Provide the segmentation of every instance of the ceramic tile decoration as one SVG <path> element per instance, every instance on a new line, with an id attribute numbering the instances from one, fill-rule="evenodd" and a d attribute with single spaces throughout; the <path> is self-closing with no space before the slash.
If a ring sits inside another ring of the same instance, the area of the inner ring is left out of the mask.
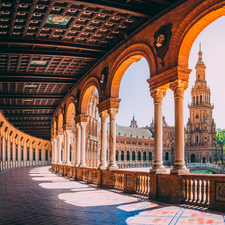
<path id="1" fill-rule="evenodd" d="M 72 17 L 64 16 L 59 16 L 53 15 L 49 15 L 49 17 L 46 23 L 46 24 L 57 25 L 67 25 L 69 21 L 71 18 Z"/>

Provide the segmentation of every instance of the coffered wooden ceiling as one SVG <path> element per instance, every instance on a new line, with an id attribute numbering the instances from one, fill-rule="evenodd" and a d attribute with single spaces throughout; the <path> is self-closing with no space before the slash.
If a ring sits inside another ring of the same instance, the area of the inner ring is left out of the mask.
<path id="1" fill-rule="evenodd" d="M 106 0 L 89 0 L 79 1 L 69 0 L 65 1 L 43 0 L 0 0 L 0 108 L 8 120 L 21 131 L 40 138 L 47 139 L 51 139 L 50 127 L 51 117 L 57 106 L 73 85 L 100 59 L 133 32 L 146 22 L 165 10 L 180 2 L 176 0 L 120 0 L 116 1 Z"/>

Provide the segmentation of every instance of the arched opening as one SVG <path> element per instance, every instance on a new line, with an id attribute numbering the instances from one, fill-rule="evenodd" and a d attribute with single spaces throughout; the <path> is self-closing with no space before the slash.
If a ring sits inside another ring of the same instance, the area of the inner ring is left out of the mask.
<path id="1" fill-rule="evenodd" d="M 152 161 L 152 152 L 149 152 L 149 161 Z"/>
<path id="2" fill-rule="evenodd" d="M 133 161 L 137 160 L 135 159 L 136 157 L 135 156 L 136 154 L 134 150 L 132 153 L 132 161 Z"/>
<path id="3" fill-rule="evenodd" d="M 142 152 L 138 151 L 138 161 L 141 161 L 141 153 Z"/>
<path id="4" fill-rule="evenodd" d="M 91 162 L 98 157 L 97 155 L 97 151 L 91 151 L 96 148 L 96 142 L 99 141 L 98 132 L 98 108 L 97 106 L 99 102 L 99 96 L 97 88 L 95 85 L 91 84 L 86 89 L 85 87 L 81 94 L 82 98 L 81 105 L 81 111 L 82 115 L 86 115 L 87 117 L 86 130 L 86 142 L 89 143 L 89 150 L 85 156 L 86 158 L 87 166 L 98 166 L 98 161 L 94 160 L 93 165 Z M 108 153 L 107 156 L 107 162 L 109 158 L 109 157 Z"/>
<path id="5" fill-rule="evenodd" d="M 124 151 L 122 149 L 121 154 L 121 161 L 124 161 Z"/>
<path id="6" fill-rule="evenodd" d="M 116 161 L 118 161 L 118 158 L 119 152 L 120 151 L 116 150 Z"/>
<path id="7" fill-rule="evenodd" d="M 143 161 L 146 161 L 147 160 L 146 153 L 145 151 L 143 154 Z"/>
<path id="8" fill-rule="evenodd" d="M 168 161 L 169 159 L 169 153 L 167 151 L 165 155 L 165 160 Z"/>
<path id="9" fill-rule="evenodd" d="M 127 161 L 130 161 L 130 153 L 131 152 L 127 151 Z"/>
<path id="10" fill-rule="evenodd" d="M 195 154 L 191 154 L 191 163 L 194 163 L 196 159 Z"/>

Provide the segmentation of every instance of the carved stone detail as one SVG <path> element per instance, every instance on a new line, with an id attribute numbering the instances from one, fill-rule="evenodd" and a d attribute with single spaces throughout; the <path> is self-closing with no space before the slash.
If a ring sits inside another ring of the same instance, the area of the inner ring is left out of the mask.
<path id="1" fill-rule="evenodd" d="M 163 89 L 157 88 L 151 91 L 150 92 L 151 95 L 154 100 L 154 103 L 162 103 L 163 101 L 163 99 L 166 95 L 166 89 Z"/>
<path id="2" fill-rule="evenodd" d="M 184 97 L 184 92 L 188 87 L 188 81 L 178 80 L 175 81 L 171 83 L 170 84 L 170 89 L 172 89 L 174 93 L 174 97 Z"/>

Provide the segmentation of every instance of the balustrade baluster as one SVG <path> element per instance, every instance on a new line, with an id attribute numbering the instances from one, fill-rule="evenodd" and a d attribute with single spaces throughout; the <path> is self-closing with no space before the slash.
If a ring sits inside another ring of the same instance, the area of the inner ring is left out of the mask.
<path id="1" fill-rule="evenodd" d="M 205 204 L 209 204 L 209 196 L 210 192 L 209 191 L 210 187 L 209 183 L 210 185 L 210 181 L 208 180 L 206 180 L 206 199 Z"/>
<path id="2" fill-rule="evenodd" d="M 144 187 L 143 180 L 143 176 L 141 176 L 141 193 L 143 193 L 143 185 Z"/>
<path id="3" fill-rule="evenodd" d="M 196 192 L 196 181 L 197 183 L 196 179 L 193 179 L 193 202 L 196 202 L 197 201 Z"/>
<path id="4" fill-rule="evenodd" d="M 192 202 L 192 181 L 190 178 L 189 183 L 189 202 Z"/>
<path id="5" fill-rule="evenodd" d="M 200 203 L 200 179 L 197 179 L 197 198 L 196 202 L 199 203 Z"/>
<path id="6" fill-rule="evenodd" d="M 204 204 L 205 202 L 205 197 L 206 191 L 205 184 L 205 180 L 202 180 L 202 187 L 201 191 L 202 189 L 201 198 L 201 203 Z"/>
<path id="7" fill-rule="evenodd" d="M 143 176 L 144 188 L 143 194 L 146 194 L 146 176 Z"/>
<path id="8" fill-rule="evenodd" d="M 185 201 L 188 201 L 188 179 L 185 179 Z"/>

